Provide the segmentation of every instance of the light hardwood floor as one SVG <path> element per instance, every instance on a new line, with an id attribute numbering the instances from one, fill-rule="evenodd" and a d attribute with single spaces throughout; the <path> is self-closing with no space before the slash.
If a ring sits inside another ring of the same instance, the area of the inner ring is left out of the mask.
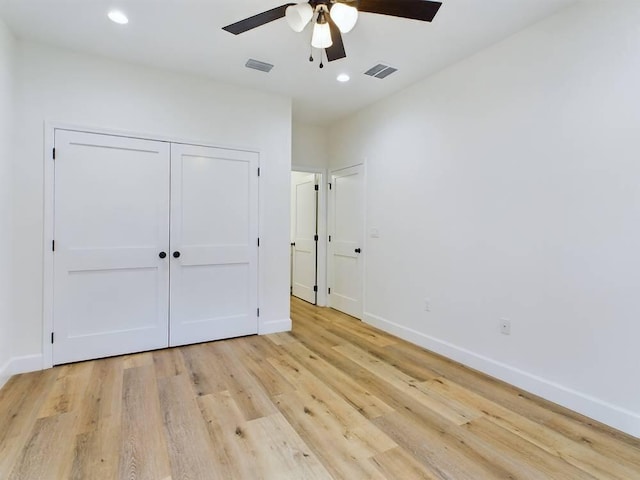
<path id="1" fill-rule="evenodd" d="M 0 479 L 20 480 L 201 479 L 456 479 L 484 480 L 493 479 L 640 479 L 640 441 L 416 347 L 330 309 L 319 309 L 296 299 L 292 301 L 293 332 L 260 337 L 256 336 L 74 364 L 12 378 L 0 392 Z"/>

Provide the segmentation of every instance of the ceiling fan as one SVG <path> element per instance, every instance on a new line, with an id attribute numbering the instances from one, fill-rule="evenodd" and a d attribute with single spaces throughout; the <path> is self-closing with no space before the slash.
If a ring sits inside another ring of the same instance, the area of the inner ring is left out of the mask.
<path id="1" fill-rule="evenodd" d="M 314 22 L 311 44 L 314 48 L 325 49 L 328 62 L 347 57 L 342 39 L 342 33 L 348 33 L 356 24 L 359 12 L 366 12 L 431 22 L 443 3 L 437 1 L 423 0 L 311 0 L 302 3 L 288 3 L 223 27 L 224 30 L 237 35 L 281 18 L 285 17 L 290 27 L 297 32 L 302 32 L 308 23 Z M 324 67 L 321 59 L 320 68 Z M 308 60 L 314 61 L 311 55 Z"/>

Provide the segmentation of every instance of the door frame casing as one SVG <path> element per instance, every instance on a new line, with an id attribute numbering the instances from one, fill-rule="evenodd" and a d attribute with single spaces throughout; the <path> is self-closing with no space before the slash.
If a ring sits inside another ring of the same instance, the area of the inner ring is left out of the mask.
<path id="1" fill-rule="evenodd" d="M 366 273 L 366 260 L 368 251 L 367 218 L 367 163 L 365 158 L 360 162 L 328 170 L 327 187 L 328 196 L 327 203 L 327 236 L 329 233 L 329 225 L 331 225 L 332 217 L 334 213 L 333 197 L 329 190 L 328 186 L 332 179 L 334 174 L 358 166 L 362 167 L 362 185 L 361 191 L 362 197 L 361 201 L 362 209 L 362 216 L 361 220 L 362 236 L 361 240 L 362 246 L 362 252 L 359 257 L 360 261 L 360 266 L 361 284 L 360 288 L 362 311 L 360 312 L 361 322 L 364 317 L 364 313 L 366 309 L 365 301 L 366 287 L 365 277 Z M 330 260 L 330 246 L 327 245 L 326 261 L 327 263 L 327 287 L 329 287 L 328 283 L 333 274 L 332 262 Z M 327 306 L 332 308 L 331 301 L 331 296 L 327 294 Z"/>
<path id="2" fill-rule="evenodd" d="M 44 121 L 43 182 L 43 245 L 42 314 L 42 369 L 53 368 L 53 344 L 51 340 L 51 334 L 54 330 L 54 253 L 51 248 L 54 237 L 55 161 L 53 157 L 53 150 L 55 146 L 55 130 L 66 130 L 147 140 L 250 152 L 258 154 L 258 168 L 261 164 L 261 153 L 259 149 L 249 147 L 223 145 L 207 140 L 188 139 L 157 134 L 113 129 L 96 126 L 72 124 L 62 122 Z M 258 181 L 258 236 L 262 237 L 261 219 L 262 215 L 262 201 L 260 184 Z M 257 301 L 259 307 L 262 290 L 260 279 L 261 264 L 263 256 L 258 252 Z M 261 330 L 260 318 L 258 318 L 258 334 Z"/>
<path id="3" fill-rule="evenodd" d="M 292 165 L 291 172 L 298 172 L 311 173 L 319 175 L 318 183 L 319 187 L 318 194 L 318 209 L 317 213 L 318 221 L 317 264 L 317 282 L 318 286 L 317 299 L 317 306 L 323 307 L 327 305 L 327 187 L 328 183 L 327 170 L 324 168 L 318 167 L 300 166 Z"/>

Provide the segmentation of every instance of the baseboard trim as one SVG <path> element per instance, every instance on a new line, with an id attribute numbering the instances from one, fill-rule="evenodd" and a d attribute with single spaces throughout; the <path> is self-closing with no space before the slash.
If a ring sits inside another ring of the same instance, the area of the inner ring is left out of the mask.
<path id="1" fill-rule="evenodd" d="M 11 363 L 11 359 L 10 359 L 5 362 L 5 364 L 0 367 L 0 389 L 4 386 L 11 376 L 10 369 Z"/>
<path id="2" fill-rule="evenodd" d="M 34 355 L 23 356 L 10 358 L 0 369 L 0 389 L 8 381 L 11 376 L 19 374 L 42 370 L 43 368 L 43 354 L 36 354 Z"/>
<path id="3" fill-rule="evenodd" d="M 290 331 L 292 328 L 292 322 L 290 318 L 283 319 L 270 321 L 259 324 L 259 335 L 263 335 Z"/>
<path id="4" fill-rule="evenodd" d="M 30 355 L 17 357 L 13 357 L 11 361 L 11 374 L 13 375 L 25 373 L 42 370 L 43 368 L 43 354 L 36 354 Z"/>
<path id="5" fill-rule="evenodd" d="M 640 438 L 640 414 L 623 408 L 514 367 L 453 344 L 390 321 L 370 313 L 364 313 L 363 320 L 367 323 L 417 345 L 487 374 L 541 397 L 636 437 Z"/>

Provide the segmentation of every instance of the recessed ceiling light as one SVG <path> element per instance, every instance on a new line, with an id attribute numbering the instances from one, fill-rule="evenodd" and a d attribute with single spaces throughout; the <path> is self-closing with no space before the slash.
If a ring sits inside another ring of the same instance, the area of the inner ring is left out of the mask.
<path id="1" fill-rule="evenodd" d="M 349 75 L 345 73 L 344 73 L 337 75 L 337 81 L 342 82 L 348 82 L 350 79 Z"/>
<path id="2" fill-rule="evenodd" d="M 117 10 L 113 10 L 108 13 L 108 15 L 109 19 L 115 23 L 123 25 L 128 23 L 129 21 L 127 17 L 123 12 Z"/>

